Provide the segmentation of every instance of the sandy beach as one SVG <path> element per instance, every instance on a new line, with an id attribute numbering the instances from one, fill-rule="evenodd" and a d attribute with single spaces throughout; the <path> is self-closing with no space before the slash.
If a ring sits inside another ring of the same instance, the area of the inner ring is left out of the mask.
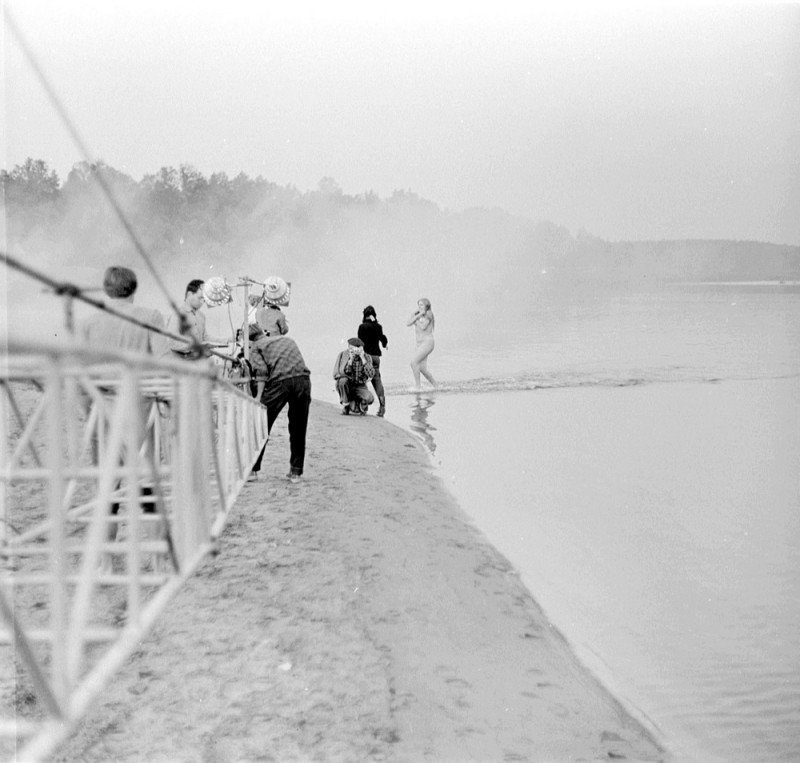
<path id="1" fill-rule="evenodd" d="M 284 479 L 289 452 L 283 414 L 276 424 L 259 481 L 248 483 L 232 513 L 217 556 L 210 558 L 181 592 L 71 740 L 58 753 L 63 761 L 421 760 L 666 760 L 666 753 L 580 665 L 521 583 L 512 566 L 471 526 L 434 471 L 420 442 L 399 428 L 375 417 L 341 417 L 336 406 L 313 402 L 305 478 L 296 486 Z"/>

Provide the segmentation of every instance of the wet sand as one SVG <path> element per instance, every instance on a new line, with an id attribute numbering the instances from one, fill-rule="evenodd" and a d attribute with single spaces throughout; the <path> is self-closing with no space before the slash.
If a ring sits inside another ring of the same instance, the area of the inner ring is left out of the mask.
<path id="1" fill-rule="evenodd" d="M 341 417 L 336 406 L 314 401 L 310 418 L 306 474 L 297 486 L 287 481 L 288 449 L 285 413 L 276 423 L 259 480 L 247 484 L 233 510 L 217 556 L 210 558 L 187 584 L 57 758 L 70 761 L 431 760 L 667 760 L 669 755 L 582 667 L 524 587 L 512 566 L 475 530 L 433 470 L 421 442 L 389 422 L 372 417 Z"/>

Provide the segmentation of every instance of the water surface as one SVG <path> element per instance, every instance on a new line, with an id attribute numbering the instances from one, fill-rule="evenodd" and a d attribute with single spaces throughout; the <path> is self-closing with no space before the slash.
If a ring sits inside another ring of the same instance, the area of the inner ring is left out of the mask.
<path id="1" fill-rule="evenodd" d="M 452 350 L 439 344 L 429 364 L 445 383 L 438 393 L 406 394 L 404 382 L 392 383 L 387 417 L 418 435 L 429 449 L 439 472 L 473 521 L 519 570 L 532 593 L 585 662 L 611 690 L 638 713 L 682 760 L 800 760 L 800 452 L 800 294 L 759 289 L 693 289 L 655 295 L 633 295 L 531 323 L 531 331 L 510 343 L 480 341 Z"/>

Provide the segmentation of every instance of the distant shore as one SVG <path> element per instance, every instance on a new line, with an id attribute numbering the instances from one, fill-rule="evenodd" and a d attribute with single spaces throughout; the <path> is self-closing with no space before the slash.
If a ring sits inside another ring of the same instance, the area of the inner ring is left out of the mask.
<path id="1" fill-rule="evenodd" d="M 800 280 L 736 280 L 732 281 L 728 280 L 704 280 L 702 281 L 680 281 L 672 282 L 673 285 L 688 286 L 785 286 L 800 286 Z"/>
<path id="2" fill-rule="evenodd" d="M 514 569 L 474 528 L 432 470 L 422 443 L 396 426 L 374 417 L 341 417 L 335 405 L 313 401 L 305 477 L 295 486 L 284 478 L 288 456 L 285 413 L 276 422 L 260 479 L 245 486 L 222 538 L 220 555 L 208 560 L 171 603 L 168 611 L 56 759 L 63 760 L 456 760 L 578 760 L 603 759 L 668 760 L 669 755 L 580 664 L 521 583 Z"/>

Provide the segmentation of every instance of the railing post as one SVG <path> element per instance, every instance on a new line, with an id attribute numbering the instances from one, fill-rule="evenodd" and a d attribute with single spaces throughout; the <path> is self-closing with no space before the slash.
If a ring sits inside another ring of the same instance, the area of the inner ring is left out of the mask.
<path id="1" fill-rule="evenodd" d="M 183 377 L 175 381 L 173 448 L 173 527 L 176 550 L 181 567 L 185 565 L 190 557 L 191 538 L 190 516 L 192 505 L 188 465 L 191 461 L 192 437 L 192 422 L 193 412 L 189 393 L 191 379 Z"/>
<path id="2" fill-rule="evenodd" d="M 50 597 L 50 625 L 53 634 L 51 660 L 51 674 L 54 695 L 60 706 L 64 707 L 68 698 L 70 685 L 68 669 L 67 634 L 67 610 L 68 604 L 67 575 L 68 570 L 66 548 L 66 514 L 62 501 L 64 489 L 64 467 L 63 446 L 64 418 L 61 395 L 62 371 L 62 358 L 51 358 L 47 369 L 46 393 L 48 397 L 47 416 L 47 462 L 49 474 L 48 511 L 50 522 Z"/>
<path id="3" fill-rule="evenodd" d="M 237 403 L 238 397 L 234 395 L 227 395 L 226 433 L 227 457 L 229 467 L 234 474 L 238 475 L 242 467 L 242 456 L 239 441 L 236 434 L 238 419 L 238 414 Z"/>
<path id="4" fill-rule="evenodd" d="M 9 464 L 9 452 L 10 434 L 9 430 L 10 412 L 10 403 L 9 396 L 10 392 L 6 388 L 4 379 L 2 385 L 3 389 L 0 393 L 0 468 L 4 473 Z M 9 485 L 9 480 L 3 472 L 0 482 L 0 549 L 4 546 L 8 539 L 8 511 L 7 496 Z M 0 369 L 0 372 L 5 372 L 5 369 Z"/>
<path id="5" fill-rule="evenodd" d="M 127 507 L 127 527 L 126 552 L 128 583 L 127 612 L 128 623 L 137 623 L 141 607 L 139 582 L 141 563 L 140 545 L 142 532 L 141 509 L 141 491 L 139 483 L 140 466 L 139 449 L 142 431 L 141 420 L 142 410 L 139 399 L 138 376 L 134 369 L 123 369 L 123 376 L 119 391 L 118 405 L 124 407 L 125 433 L 124 464 L 122 471 L 126 482 L 125 491 Z"/>
<path id="6" fill-rule="evenodd" d="M 206 376 L 194 380 L 196 385 L 196 407 L 197 413 L 196 422 L 198 426 L 197 437 L 198 446 L 195 451 L 195 463 L 194 461 L 196 487 L 200 512 L 203 522 L 198 527 L 199 532 L 196 538 L 197 548 L 208 539 L 208 532 L 214 521 L 212 514 L 212 500 L 211 491 L 212 455 L 211 451 L 213 444 L 210 440 L 214 430 L 212 424 L 212 380 Z"/>
<path id="7" fill-rule="evenodd" d="M 249 321 L 249 311 L 250 307 L 249 300 L 249 294 L 250 286 L 249 281 L 245 281 L 244 286 L 244 321 L 242 331 L 243 357 L 249 361 L 250 357 Z"/>
<path id="8" fill-rule="evenodd" d="M 224 393 L 220 390 L 214 390 L 212 386 L 209 392 L 209 399 L 211 410 L 216 414 L 209 417 L 208 439 L 210 448 L 210 455 L 213 465 L 213 472 L 216 477 L 220 506 L 218 512 L 227 512 L 228 506 L 228 491 L 232 483 L 226 470 L 225 461 L 220 459 L 220 455 L 224 455 L 224 441 L 220 436 L 220 430 L 224 423 L 224 408 L 221 404 L 221 400 Z"/>
<path id="9" fill-rule="evenodd" d="M 210 492 L 208 488 L 208 475 L 210 464 L 207 447 L 201 439 L 209 430 L 207 422 L 210 394 L 202 394 L 209 391 L 210 381 L 193 375 L 179 379 L 177 401 L 177 437 L 174 455 L 174 504 L 177 544 L 180 549 L 179 556 L 182 564 L 189 559 L 194 550 L 205 540 L 205 535 L 210 524 Z"/>

